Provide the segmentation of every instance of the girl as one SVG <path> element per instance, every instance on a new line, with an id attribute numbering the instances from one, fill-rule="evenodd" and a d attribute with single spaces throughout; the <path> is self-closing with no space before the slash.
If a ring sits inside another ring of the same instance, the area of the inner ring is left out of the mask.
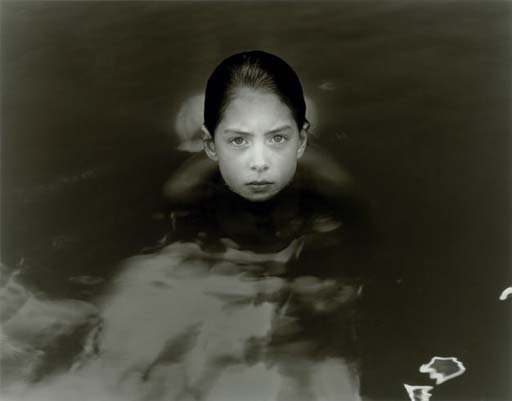
<path id="1" fill-rule="evenodd" d="M 251 250 L 266 238 L 273 249 L 281 249 L 307 229 L 305 219 L 316 213 L 316 225 L 335 218 L 346 225 L 361 222 L 363 215 L 353 180 L 343 168 L 317 147 L 311 145 L 307 151 L 310 124 L 306 117 L 306 105 L 300 80 L 292 68 L 277 56 L 261 51 L 251 51 L 233 55 L 226 59 L 214 70 L 207 83 L 204 105 L 203 139 L 205 154 L 191 157 L 166 183 L 163 190 L 174 210 L 186 209 L 187 213 L 201 212 L 203 221 L 206 215 L 215 215 L 216 226 L 224 227 L 228 232 L 221 233 L 240 240 Z M 270 234 L 284 231 L 289 234 L 282 240 Z M 290 218 L 301 220 L 304 224 L 290 224 Z M 268 235 L 256 230 L 249 234 L 255 224 Z M 234 225 L 244 232 L 236 232 Z M 257 215 L 266 220 L 259 222 Z"/>

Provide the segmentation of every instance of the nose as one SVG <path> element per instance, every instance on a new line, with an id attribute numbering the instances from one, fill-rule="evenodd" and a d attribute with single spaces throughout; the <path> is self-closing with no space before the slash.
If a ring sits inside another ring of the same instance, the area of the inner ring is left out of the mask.
<path id="1" fill-rule="evenodd" d="M 250 157 L 250 167 L 252 171 L 262 172 L 268 170 L 269 166 L 268 157 L 264 144 L 260 143 L 257 143 L 252 146 Z"/>

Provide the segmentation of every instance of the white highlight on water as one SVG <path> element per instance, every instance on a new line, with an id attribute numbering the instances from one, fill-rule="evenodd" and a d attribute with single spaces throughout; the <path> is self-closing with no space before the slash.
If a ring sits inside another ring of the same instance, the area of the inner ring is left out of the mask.
<path id="1" fill-rule="evenodd" d="M 406 384 L 404 384 L 404 386 L 406 390 L 411 401 L 429 401 L 429 400 L 432 395 L 430 392 L 433 388 L 432 386 L 414 386 Z"/>
<path id="2" fill-rule="evenodd" d="M 429 363 L 420 366 L 419 371 L 422 373 L 428 373 L 430 378 L 436 380 L 436 386 L 463 374 L 466 370 L 463 364 L 454 357 L 433 357 Z"/>
<path id="3" fill-rule="evenodd" d="M 508 296 L 512 294 L 512 287 L 508 287 L 503 291 L 499 297 L 499 298 L 501 301 L 505 301 L 508 297 Z"/>

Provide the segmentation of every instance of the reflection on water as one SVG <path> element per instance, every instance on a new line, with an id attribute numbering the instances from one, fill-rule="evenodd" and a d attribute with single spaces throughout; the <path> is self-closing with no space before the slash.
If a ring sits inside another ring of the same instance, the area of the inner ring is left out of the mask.
<path id="1" fill-rule="evenodd" d="M 2 329 L 0 340 L 1 344 L 2 385 L 14 385 L 14 388 L 23 388 L 26 384 L 41 379 L 51 367 L 57 365 L 61 368 L 69 367 L 74 357 L 82 352 L 81 344 L 75 341 L 100 323 L 97 308 L 91 304 L 76 300 L 54 300 L 38 295 L 26 288 L 17 281 L 17 272 L 9 274 L 4 267 L 2 274 L 2 286 L 0 290 L 1 315 Z"/>
<path id="2" fill-rule="evenodd" d="M 11 301 L 11 316 L 6 316 L 4 336 L 13 353 L 4 353 L 3 358 L 16 360 L 17 369 L 3 365 L 13 374 L 5 376 L 3 389 L 6 399 L 49 400 L 332 400 L 359 400 L 355 323 L 355 309 L 359 288 L 358 280 L 297 274 L 290 272 L 299 261 L 307 238 L 300 236 L 279 252 L 259 253 L 240 249 L 232 239 L 220 239 L 221 248 L 211 252 L 201 240 L 190 242 L 177 241 L 165 246 L 157 253 L 132 257 L 126 261 L 106 292 L 96 302 L 97 308 L 83 302 L 38 299 L 16 283 L 14 276 L 3 288 L 12 293 L 15 286 L 19 287 L 19 301 Z M 68 354 L 68 362 L 60 363 L 48 353 L 48 349 L 60 347 L 66 336 L 74 338 L 73 344 L 83 344 L 82 349 Z M 337 228 L 318 220 L 316 224 L 318 236 Z M 81 278 L 90 286 L 97 284 L 90 278 Z M 17 347 L 13 340 L 24 344 Z M 24 350 L 27 343 L 33 348 Z"/>

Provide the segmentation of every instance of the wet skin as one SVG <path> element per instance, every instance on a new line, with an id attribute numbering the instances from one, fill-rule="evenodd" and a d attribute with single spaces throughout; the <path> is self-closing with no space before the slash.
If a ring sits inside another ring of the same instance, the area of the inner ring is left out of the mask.
<path id="1" fill-rule="evenodd" d="M 228 105 L 213 136 L 203 126 L 205 150 L 209 158 L 217 162 L 223 179 L 230 189 L 247 200 L 257 202 L 265 201 L 273 197 L 289 184 L 295 175 L 298 159 L 303 155 L 307 141 L 307 135 L 304 127 L 299 130 L 290 110 L 275 94 L 240 87 L 236 92 L 234 97 Z"/>

